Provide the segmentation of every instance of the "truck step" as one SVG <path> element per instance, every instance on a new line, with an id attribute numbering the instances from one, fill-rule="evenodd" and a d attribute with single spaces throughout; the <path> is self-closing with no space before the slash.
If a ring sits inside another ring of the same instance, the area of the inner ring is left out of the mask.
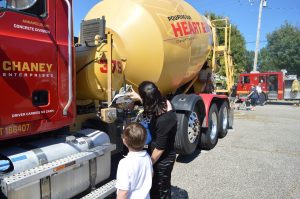
<path id="1" fill-rule="evenodd" d="M 107 145 L 102 145 L 94 148 L 87 151 L 77 153 L 55 161 L 21 172 L 6 177 L 1 180 L 1 184 L 2 192 L 6 195 L 11 191 L 13 191 L 35 181 L 39 180 L 48 176 L 56 175 L 70 170 L 80 166 L 83 163 L 91 159 L 104 155 L 107 150 L 113 151 L 116 146 L 113 144 L 105 144 Z"/>
<path id="2" fill-rule="evenodd" d="M 116 191 L 116 186 L 115 188 L 116 180 L 113 180 L 111 181 L 97 189 L 93 191 L 87 195 L 81 198 L 82 199 L 102 199 L 110 195 Z"/>

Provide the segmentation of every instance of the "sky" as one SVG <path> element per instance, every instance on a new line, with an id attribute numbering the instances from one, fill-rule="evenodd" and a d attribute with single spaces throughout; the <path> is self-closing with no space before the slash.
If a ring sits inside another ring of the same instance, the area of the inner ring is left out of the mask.
<path id="1" fill-rule="evenodd" d="M 257 29 L 259 8 L 260 0 L 185 0 L 203 15 L 206 12 L 212 12 L 218 15 L 221 15 L 229 18 L 232 24 L 236 25 L 246 40 L 246 46 L 247 50 L 255 50 L 255 46 Z M 261 29 L 259 49 L 263 47 L 267 44 L 266 40 L 267 40 L 266 36 L 281 27 L 286 22 L 300 28 L 300 0 L 267 0 L 267 7 L 264 7 L 262 12 Z M 78 36 L 80 29 L 80 23 L 87 13 L 94 5 L 101 0 L 74 0 L 74 27 L 75 35 Z"/>

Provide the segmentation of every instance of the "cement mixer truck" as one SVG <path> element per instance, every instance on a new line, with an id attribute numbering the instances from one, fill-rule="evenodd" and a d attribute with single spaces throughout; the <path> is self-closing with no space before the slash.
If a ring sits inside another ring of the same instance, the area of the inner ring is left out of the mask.
<path id="1" fill-rule="evenodd" d="M 198 148 L 211 150 L 217 143 L 218 139 L 226 136 L 228 129 L 232 127 L 232 113 L 228 96 L 214 93 L 212 86 L 212 75 L 216 54 L 228 55 L 228 44 L 217 46 L 214 23 L 198 13 L 193 7 L 183 0 L 144 0 L 104 0 L 95 5 L 82 21 L 79 41 L 75 43 L 73 39 L 72 8 L 72 0 L 14 0 L 6 1 L 0 0 L 0 89 L 2 93 L 0 100 L 0 163 L 1 197 L 14 198 L 71 198 L 87 190 L 92 190 L 109 177 L 111 169 L 111 154 L 122 150 L 121 134 L 124 126 L 130 122 L 139 120 L 143 107 L 127 96 L 144 80 L 153 81 L 171 102 L 176 110 L 178 122 L 175 147 L 178 154 L 190 155 Z M 102 198 L 114 192 L 114 180 L 89 194 L 86 198 Z"/>

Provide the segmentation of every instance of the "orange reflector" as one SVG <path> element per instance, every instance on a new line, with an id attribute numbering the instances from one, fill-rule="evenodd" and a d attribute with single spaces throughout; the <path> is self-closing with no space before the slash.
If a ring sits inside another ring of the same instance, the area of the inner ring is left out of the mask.
<path id="1" fill-rule="evenodd" d="M 65 167 L 65 165 L 60 165 L 62 166 L 59 166 L 53 169 L 53 171 L 57 172 L 58 171 L 63 170 Z"/>
<path id="2" fill-rule="evenodd" d="M 60 171 L 70 166 L 75 165 L 75 163 L 77 162 L 73 161 L 71 162 L 70 162 L 66 164 L 59 166 L 53 169 L 54 172 Z"/>

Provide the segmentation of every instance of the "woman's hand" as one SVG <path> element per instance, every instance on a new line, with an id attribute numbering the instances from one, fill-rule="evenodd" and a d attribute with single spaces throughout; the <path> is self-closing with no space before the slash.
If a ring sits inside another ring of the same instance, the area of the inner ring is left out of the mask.
<path id="1" fill-rule="evenodd" d="M 152 164 L 154 165 L 158 160 L 161 156 L 163 154 L 164 150 L 160 150 L 156 148 L 155 148 L 152 153 L 151 158 Z"/>
<path id="2" fill-rule="evenodd" d="M 128 95 L 129 97 L 136 101 L 138 101 L 142 102 L 142 100 L 139 94 L 132 89 L 132 90 Z"/>

